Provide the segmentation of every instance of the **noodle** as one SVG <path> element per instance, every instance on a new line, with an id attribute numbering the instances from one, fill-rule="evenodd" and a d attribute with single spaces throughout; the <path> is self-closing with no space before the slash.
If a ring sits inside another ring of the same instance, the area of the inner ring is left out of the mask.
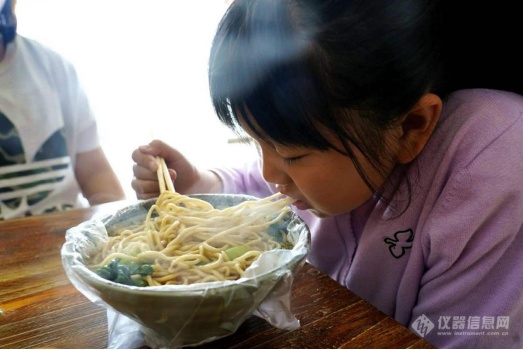
<path id="1" fill-rule="evenodd" d="M 127 263 L 142 264 L 150 264 L 153 273 L 141 277 L 136 274 L 130 277 L 136 280 L 141 278 L 150 286 L 169 284 L 186 284 L 216 281 L 234 280 L 240 278 L 245 270 L 265 251 L 282 248 L 281 244 L 267 232 L 270 226 L 278 222 L 291 210 L 289 205 L 294 200 L 279 193 L 262 199 L 243 202 L 235 206 L 217 210 L 208 202 L 176 193 L 164 161 L 159 157 L 158 176 L 161 194 L 149 210 L 143 224 L 128 228 L 109 238 L 101 251 L 91 259 L 91 269 L 101 268 L 118 259 Z"/>

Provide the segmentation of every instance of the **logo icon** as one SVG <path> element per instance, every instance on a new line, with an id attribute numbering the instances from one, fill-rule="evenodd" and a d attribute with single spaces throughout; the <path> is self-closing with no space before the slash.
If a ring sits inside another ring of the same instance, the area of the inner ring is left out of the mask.
<path id="1" fill-rule="evenodd" d="M 424 337 L 434 328 L 434 323 L 427 317 L 423 314 L 417 318 L 412 324 L 412 328 L 419 336 Z"/>
<path id="2" fill-rule="evenodd" d="M 394 234 L 394 238 L 387 237 L 383 241 L 389 245 L 389 250 L 394 257 L 394 258 L 398 259 L 405 255 L 407 249 L 411 249 L 413 244 L 414 234 L 412 230 L 408 229 L 409 230 L 399 231 Z"/>

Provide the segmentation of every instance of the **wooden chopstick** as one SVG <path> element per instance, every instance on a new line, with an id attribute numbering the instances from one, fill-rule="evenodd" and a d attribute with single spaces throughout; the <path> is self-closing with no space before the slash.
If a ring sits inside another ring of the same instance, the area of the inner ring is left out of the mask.
<path id="1" fill-rule="evenodd" d="M 157 173 L 160 190 L 160 194 L 167 190 L 171 192 L 175 192 L 174 185 L 171 178 L 170 177 L 169 172 L 167 166 L 163 157 L 158 157 L 157 155 L 156 160 L 158 164 L 158 168 Z"/>

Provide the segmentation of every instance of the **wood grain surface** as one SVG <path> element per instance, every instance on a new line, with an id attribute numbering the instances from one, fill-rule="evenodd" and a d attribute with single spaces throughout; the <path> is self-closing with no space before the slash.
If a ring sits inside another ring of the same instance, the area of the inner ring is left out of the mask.
<path id="1" fill-rule="evenodd" d="M 60 251 L 65 241 L 65 233 L 67 229 L 89 219 L 95 214 L 110 213 L 127 203 L 117 202 L 85 209 L 10 220 L 0 222 L 0 311 L 0 348 L 107 348 L 108 342 L 106 310 L 92 303 L 71 284 L 62 267 Z M 307 263 L 295 277 L 291 300 L 292 310 L 302 326 L 295 331 L 286 331 L 273 327 L 263 319 L 254 316 L 250 318 L 232 335 L 200 346 L 204 348 L 434 348 L 433 346 L 375 308 Z"/>

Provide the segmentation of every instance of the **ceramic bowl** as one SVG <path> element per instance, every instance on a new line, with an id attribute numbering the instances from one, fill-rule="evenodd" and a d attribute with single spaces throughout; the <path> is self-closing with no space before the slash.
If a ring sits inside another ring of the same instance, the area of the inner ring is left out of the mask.
<path id="1" fill-rule="evenodd" d="M 154 287 L 137 287 L 120 284 L 102 278 L 85 266 L 89 256 L 100 249 L 108 235 L 132 224 L 143 222 L 148 209 L 156 200 L 149 200 L 130 205 L 105 218 L 90 220 L 68 230 L 62 252 L 63 265 L 69 278 L 76 288 L 92 301 L 105 307 L 113 309 L 140 324 L 142 332 L 151 343 L 164 347 L 180 347 L 204 343 L 231 334 L 264 302 L 271 299 L 271 293 L 279 283 L 289 283 L 288 277 L 294 275 L 299 267 L 304 263 L 310 245 L 310 232 L 305 223 L 293 211 L 288 214 L 276 229 L 285 231 L 292 249 L 286 250 L 279 250 L 263 253 L 254 265 L 247 270 L 242 278 L 235 281 L 199 283 L 185 286 L 169 285 Z M 217 194 L 192 196 L 209 202 L 216 208 L 228 207 L 253 198 L 248 196 Z"/>

